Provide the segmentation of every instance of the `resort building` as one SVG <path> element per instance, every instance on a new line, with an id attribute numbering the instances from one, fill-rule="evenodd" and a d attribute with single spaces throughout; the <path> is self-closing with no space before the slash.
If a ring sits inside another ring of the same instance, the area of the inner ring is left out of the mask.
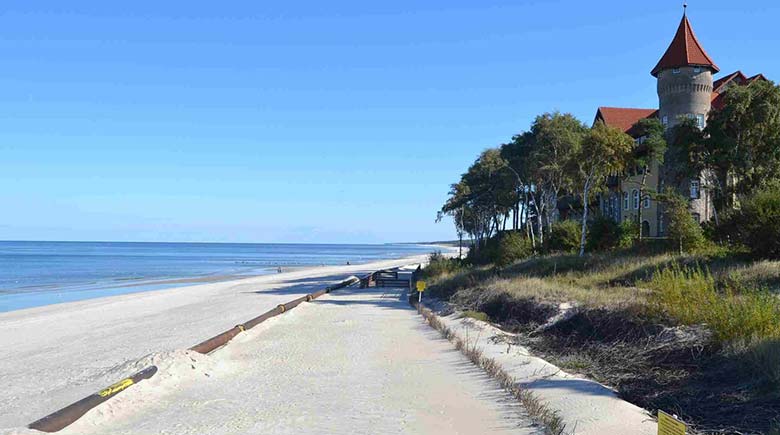
<path id="1" fill-rule="evenodd" d="M 685 118 L 694 119 L 700 129 L 705 127 L 710 109 L 723 107 L 722 94 L 729 87 L 749 84 L 756 80 L 767 80 L 760 74 L 749 77 L 738 71 L 717 80 L 713 78 L 720 70 L 698 40 L 685 13 L 673 40 L 651 73 L 657 80 L 657 90 L 660 106 L 656 109 L 601 107 L 597 111 L 594 122 L 601 122 L 620 129 L 634 137 L 638 144 L 643 140 L 632 128 L 642 118 L 658 118 L 667 129 L 672 127 Z M 618 221 L 637 220 L 641 212 L 642 235 L 648 237 L 663 237 L 665 233 L 662 207 L 648 195 L 640 196 L 640 189 L 643 176 L 639 168 L 622 177 L 616 177 L 609 182 L 610 192 L 600 198 L 601 213 Z M 699 176 L 676 184 L 678 191 L 690 199 L 691 212 L 699 222 L 711 219 L 714 213 L 711 190 L 705 181 L 708 177 Z M 645 180 L 645 191 L 660 192 L 664 190 L 663 168 L 656 161 L 650 168 Z"/>

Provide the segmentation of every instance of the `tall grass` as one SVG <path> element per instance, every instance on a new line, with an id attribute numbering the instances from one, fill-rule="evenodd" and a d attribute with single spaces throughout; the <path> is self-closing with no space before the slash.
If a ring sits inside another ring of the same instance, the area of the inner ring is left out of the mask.
<path id="1" fill-rule="evenodd" d="M 738 292 L 731 287 L 718 292 L 715 280 L 709 272 L 699 267 L 683 267 L 676 265 L 656 272 L 647 285 L 653 291 L 649 296 L 649 303 L 658 313 L 668 315 L 680 322 L 689 325 L 704 323 L 708 325 L 719 342 L 730 342 L 736 340 L 758 340 L 780 338 L 780 300 L 774 295 L 762 289 L 742 289 Z"/>

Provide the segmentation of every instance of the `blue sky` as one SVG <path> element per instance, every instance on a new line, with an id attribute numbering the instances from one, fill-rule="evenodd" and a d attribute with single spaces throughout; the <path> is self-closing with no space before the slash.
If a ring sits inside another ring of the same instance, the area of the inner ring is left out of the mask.
<path id="1" fill-rule="evenodd" d="M 434 223 L 435 214 L 452 183 L 482 149 L 499 144 L 527 127 L 537 113 L 555 110 L 570 112 L 590 123 L 598 106 L 656 107 L 657 101 L 651 70 L 671 40 L 682 13 L 681 2 L 458 0 L 371 2 L 353 0 L 313 1 L 146 1 L 122 2 L 4 1 L 0 8 L 0 227 L 0 239 L 277 242 L 387 242 L 454 238 L 451 223 Z M 780 5 L 776 0 L 744 2 L 690 0 L 689 15 L 699 39 L 724 72 L 765 73 L 771 80 L 780 77 L 777 23 Z"/>

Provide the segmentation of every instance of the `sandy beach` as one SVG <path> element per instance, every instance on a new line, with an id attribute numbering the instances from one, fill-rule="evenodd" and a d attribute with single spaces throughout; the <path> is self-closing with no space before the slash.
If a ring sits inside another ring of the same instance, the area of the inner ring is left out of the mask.
<path id="1" fill-rule="evenodd" d="M 347 289 L 302 306 L 242 335 L 225 347 L 208 356 L 185 351 L 188 347 L 277 305 L 352 275 L 379 269 L 424 261 L 424 256 L 353 266 L 321 267 L 268 276 L 97 299 L 10 312 L 0 315 L 0 337 L 7 350 L 0 359 L 3 389 L 0 393 L 0 427 L 4 433 L 36 433 L 23 428 L 26 424 L 99 389 L 151 363 L 161 368 L 158 374 L 101 405 L 61 433 L 123 433 L 132 434 L 179 433 L 392 433 L 533 433 L 517 405 L 424 324 L 400 294 L 386 294 L 381 290 Z"/>

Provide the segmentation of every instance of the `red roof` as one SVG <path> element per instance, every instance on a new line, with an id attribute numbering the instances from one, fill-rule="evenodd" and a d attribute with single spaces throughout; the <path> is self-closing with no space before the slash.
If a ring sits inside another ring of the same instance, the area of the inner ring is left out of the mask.
<path id="1" fill-rule="evenodd" d="M 651 73 L 652 75 L 657 77 L 658 73 L 663 70 L 668 69 L 690 66 L 702 66 L 710 68 L 716 73 L 720 70 L 719 69 L 705 51 L 697 39 L 687 18 L 687 15 L 684 15 L 676 34 L 672 42 L 663 56 Z"/>
<path id="2" fill-rule="evenodd" d="M 714 82 L 713 88 L 713 92 L 711 100 L 713 109 L 720 109 L 724 107 L 723 94 L 730 84 L 733 84 L 739 86 L 748 85 L 758 80 L 767 80 L 763 74 L 757 74 L 749 78 L 740 71 L 735 72 L 725 76 Z"/>
<path id="3" fill-rule="evenodd" d="M 594 124 L 599 121 L 603 121 L 606 125 L 617 128 L 628 133 L 635 124 L 641 119 L 649 118 L 656 116 L 657 110 L 653 109 L 627 108 L 600 107 L 597 112 Z"/>

